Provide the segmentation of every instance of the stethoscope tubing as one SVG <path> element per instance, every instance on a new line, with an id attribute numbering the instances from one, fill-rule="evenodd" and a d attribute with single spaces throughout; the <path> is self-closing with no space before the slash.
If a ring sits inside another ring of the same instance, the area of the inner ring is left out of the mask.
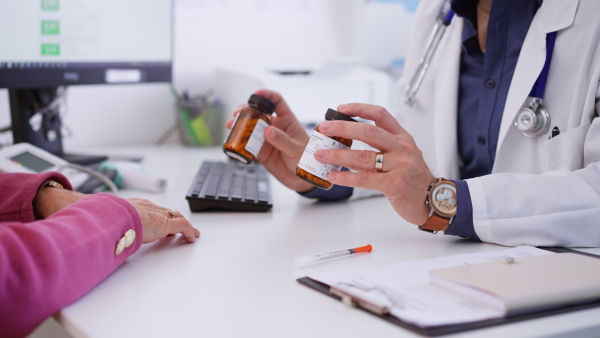
<path id="1" fill-rule="evenodd" d="M 410 81 L 407 89 L 405 93 L 405 103 L 410 106 L 414 106 L 416 102 L 415 98 L 417 93 L 426 74 L 436 50 L 447 28 L 450 24 L 454 16 L 454 10 L 450 9 L 448 0 L 446 0 L 442 5 L 431 34 L 425 48 L 424 52 L 419 61 L 419 63 Z"/>
<path id="2" fill-rule="evenodd" d="M 411 107 L 417 103 L 416 96 L 433 58 L 440 42 L 447 28 L 452 22 L 455 13 L 450 7 L 449 0 L 444 0 L 441 6 L 433 29 L 417 67 L 409 83 L 405 92 L 405 104 Z M 533 111 L 536 115 L 538 107 L 543 110 L 544 117 L 539 120 L 544 122 L 544 126 L 537 129 L 544 132 L 549 128 L 545 124 L 550 124 L 550 117 L 547 111 L 542 105 L 544 95 L 549 71 L 557 35 L 557 32 L 552 32 L 547 34 L 546 43 L 546 57 L 544 65 L 540 74 L 536 80 L 531 90 L 527 100 L 536 103 Z M 537 133 L 532 134 L 522 130 L 525 136 L 530 137 L 536 137 L 541 135 Z M 515 118 L 519 118 L 520 111 Z"/>
<path id="3" fill-rule="evenodd" d="M 545 92 L 546 85 L 549 71 L 550 65 L 552 59 L 554 48 L 557 35 L 556 31 L 547 34 L 546 41 L 546 59 L 543 67 L 541 72 L 533 86 L 529 95 L 529 96 L 534 98 L 543 99 Z"/>

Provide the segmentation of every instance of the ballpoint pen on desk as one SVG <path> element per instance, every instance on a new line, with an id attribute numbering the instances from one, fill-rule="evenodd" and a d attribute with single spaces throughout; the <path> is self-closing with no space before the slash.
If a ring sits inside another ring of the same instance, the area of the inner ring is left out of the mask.
<path id="1" fill-rule="evenodd" d="M 306 267 L 315 263 L 321 262 L 337 258 L 351 255 L 361 253 L 371 252 L 373 247 L 369 244 L 361 247 L 344 250 L 327 253 L 323 254 L 313 255 L 307 255 L 298 257 L 294 259 L 294 265 L 298 268 Z"/>

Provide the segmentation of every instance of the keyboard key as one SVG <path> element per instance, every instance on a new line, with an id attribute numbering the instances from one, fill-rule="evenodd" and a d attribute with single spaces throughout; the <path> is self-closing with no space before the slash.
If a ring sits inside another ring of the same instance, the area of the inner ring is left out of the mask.
<path id="1" fill-rule="evenodd" d="M 244 182 L 244 176 L 238 173 L 236 175 L 234 179 L 232 193 L 231 191 L 231 196 L 232 200 L 241 201 L 242 199 L 242 193 Z"/>

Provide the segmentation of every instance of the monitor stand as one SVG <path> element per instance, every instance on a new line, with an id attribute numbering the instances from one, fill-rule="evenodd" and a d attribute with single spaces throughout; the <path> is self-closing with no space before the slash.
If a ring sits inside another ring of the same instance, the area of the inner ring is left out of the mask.
<path id="1" fill-rule="evenodd" d="M 106 160 L 107 156 L 65 154 L 63 151 L 60 116 L 59 112 L 65 87 L 50 87 L 48 88 L 22 89 L 10 89 L 9 94 L 12 124 L 13 142 L 16 143 L 26 142 L 41 148 L 62 158 L 71 163 L 82 165 L 88 165 L 98 163 Z"/>

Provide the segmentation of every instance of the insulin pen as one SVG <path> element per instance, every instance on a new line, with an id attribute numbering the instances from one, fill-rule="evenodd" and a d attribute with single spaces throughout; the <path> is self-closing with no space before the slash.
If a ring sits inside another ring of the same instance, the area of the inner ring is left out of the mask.
<path id="1" fill-rule="evenodd" d="M 294 259 L 294 265 L 298 268 L 305 267 L 312 264 L 329 260 L 337 258 L 351 255 L 359 253 L 368 252 L 372 251 L 372 247 L 370 244 L 365 246 L 345 250 L 337 251 L 329 253 L 314 255 L 309 255 L 298 257 Z"/>

